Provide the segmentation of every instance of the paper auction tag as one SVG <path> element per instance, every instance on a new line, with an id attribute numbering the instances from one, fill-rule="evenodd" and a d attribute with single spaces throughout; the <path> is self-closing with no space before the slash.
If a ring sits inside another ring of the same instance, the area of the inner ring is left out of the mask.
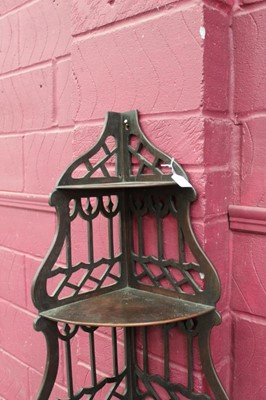
<path id="1" fill-rule="evenodd" d="M 184 188 L 189 187 L 187 188 L 191 187 L 192 189 L 192 186 L 187 179 L 182 176 L 183 175 L 178 175 L 175 171 L 173 166 L 174 160 L 174 158 L 172 158 L 170 164 L 162 164 L 161 166 L 167 167 L 171 169 L 172 171 L 172 178 L 179 186 Z"/>
<path id="2" fill-rule="evenodd" d="M 171 176 L 174 181 L 181 187 L 185 188 L 192 187 L 192 186 L 187 179 L 186 179 L 182 176 L 177 174 L 174 172 L 172 176 Z"/>

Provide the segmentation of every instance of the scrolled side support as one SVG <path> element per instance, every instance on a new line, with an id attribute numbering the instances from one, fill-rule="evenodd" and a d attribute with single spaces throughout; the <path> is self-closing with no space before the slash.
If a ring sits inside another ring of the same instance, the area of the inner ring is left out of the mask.
<path id="1" fill-rule="evenodd" d="M 216 325 L 220 324 L 221 318 L 217 311 L 213 311 L 211 314 L 207 314 L 198 318 L 198 336 L 200 356 L 202 365 L 203 372 L 214 395 L 216 400 L 229 400 L 229 398 L 223 387 L 217 374 L 212 360 L 210 349 L 210 337 L 211 329 Z"/>
<path id="2" fill-rule="evenodd" d="M 42 317 L 40 317 L 35 320 L 34 325 L 35 330 L 44 334 L 46 340 L 47 352 L 46 365 L 41 385 L 39 391 L 37 395 L 36 400 L 48 400 L 54 386 L 58 370 L 59 360 L 58 332 L 57 327 L 57 323 Z"/>

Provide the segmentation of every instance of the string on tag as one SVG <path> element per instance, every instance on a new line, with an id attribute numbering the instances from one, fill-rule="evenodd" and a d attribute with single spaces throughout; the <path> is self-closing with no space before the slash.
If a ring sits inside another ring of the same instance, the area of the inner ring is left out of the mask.
<path id="1" fill-rule="evenodd" d="M 171 169 L 173 175 L 175 172 L 173 167 L 174 159 L 175 158 L 172 158 L 170 164 L 161 164 L 162 167 L 167 167 Z"/>
<path id="2" fill-rule="evenodd" d="M 172 172 L 172 176 L 171 177 L 179 186 L 184 188 L 187 187 L 187 188 L 190 187 L 192 188 L 192 186 L 188 180 L 181 175 L 177 174 L 174 169 L 174 167 L 173 165 L 175 160 L 172 157 L 170 164 L 161 164 L 161 166 L 170 168 Z"/>

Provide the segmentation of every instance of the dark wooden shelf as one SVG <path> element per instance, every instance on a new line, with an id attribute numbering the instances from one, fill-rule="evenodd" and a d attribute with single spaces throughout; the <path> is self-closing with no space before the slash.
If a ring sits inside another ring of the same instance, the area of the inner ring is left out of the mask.
<path id="1" fill-rule="evenodd" d="M 214 307 L 170 297 L 128 287 L 105 294 L 100 295 L 45 311 L 39 313 L 48 319 L 77 325 L 98 326 L 113 326 L 128 327 L 139 326 L 156 325 L 168 323 L 176 321 L 184 320 L 202 315 L 214 310 Z"/>
<path id="2" fill-rule="evenodd" d="M 77 184 L 75 185 L 59 185 L 58 184 L 57 189 L 69 190 L 90 189 L 113 189 L 136 188 L 147 188 L 156 187 L 175 186 L 179 187 L 178 186 L 173 180 L 169 181 L 133 181 L 121 182 L 95 183 L 91 182 L 91 183 L 84 185 Z"/>

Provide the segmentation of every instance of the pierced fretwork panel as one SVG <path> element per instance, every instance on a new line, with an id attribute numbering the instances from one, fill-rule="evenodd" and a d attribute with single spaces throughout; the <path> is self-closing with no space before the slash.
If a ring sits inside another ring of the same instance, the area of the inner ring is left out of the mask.
<path id="1" fill-rule="evenodd" d="M 160 194 L 150 192 L 149 194 L 143 195 L 130 195 L 130 211 L 132 216 L 133 230 L 133 234 L 132 241 L 133 245 L 132 254 L 132 260 L 135 278 L 140 283 L 151 286 L 160 287 L 181 293 L 193 295 L 200 293 L 204 290 L 204 276 L 202 268 L 196 261 L 189 249 L 188 245 L 185 241 L 182 227 L 179 220 L 178 207 L 178 199 L 173 196 L 164 196 Z"/>
<path id="2" fill-rule="evenodd" d="M 151 152 L 144 141 L 143 137 L 137 136 L 132 133 L 129 137 L 129 143 L 128 147 L 130 163 L 130 175 L 138 177 L 142 175 L 149 175 L 162 177 L 164 175 L 163 166 L 166 161 L 161 159 L 160 156 L 161 154 L 157 152 Z M 169 168 L 166 172 L 169 174 Z"/>
<path id="3" fill-rule="evenodd" d="M 194 348 L 197 340 L 197 324 L 195 320 L 191 319 L 183 322 L 168 324 L 156 328 L 156 336 L 153 328 L 144 327 L 139 329 L 137 337 L 137 363 L 136 367 L 137 389 L 138 399 L 153 400 L 169 399 L 170 400 L 183 400 L 187 399 L 194 400 L 211 400 L 211 397 L 206 393 L 202 393 L 202 376 L 196 369 L 196 356 Z M 178 363 L 173 366 L 171 357 Z M 175 351 L 169 352 L 170 347 Z M 153 339 L 154 334 L 156 338 L 155 342 Z"/>
<path id="4" fill-rule="evenodd" d="M 67 380 L 68 392 L 67 398 L 72 400 L 103 399 L 126 399 L 126 376 L 127 370 L 125 366 L 125 358 L 123 340 L 123 330 L 116 328 L 103 328 L 79 326 L 71 326 L 67 324 L 58 324 L 58 338 L 62 341 L 65 348 L 65 364 Z M 77 351 L 82 348 L 82 352 Z M 103 344 L 105 350 L 103 353 Z"/>
<path id="5" fill-rule="evenodd" d="M 122 255 L 120 238 L 117 233 L 120 225 L 120 203 L 119 196 L 109 196 L 78 198 L 70 201 L 69 206 L 69 223 L 65 238 L 64 245 L 58 261 L 49 272 L 47 280 L 47 289 L 49 296 L 53 297 L 58 300 L 70 297 L 75 297 L 83 293 L 114 285 L 121 279 L 121 272 Z"/>
<path id="6" fill-rule="evenodd" d="M 131 112 L 121 114 L 112 112 L 107 114 L 107 119 L 103 130 L 97 143 L 68 167 L 58 182 L 58 187 L 62 187 L 77 185 L 87 185 L 93 183 L 149 181 L 171 181 L 172 168 L 178 174 L 179 174 L 187 179 L 186 173 L 179 164 L 170 158 L 169 156 L 153 146 L 145 136 L 140 127 L 138 121 L 138 116 L 136 111 L 129 111 Z"/>
<path id="7" fill-rule="evenodd" d="M 85 156 L 81 157 L 80 161 L 72 172 L 71 178 L 75 179 L 88 178 L 103 177 L 108 178 L 117 176 L 117 159 L 118 151 L 117 142 L 116 138 L 112 135 L 107 135 L 104 142 L 103 141 Z"/>

